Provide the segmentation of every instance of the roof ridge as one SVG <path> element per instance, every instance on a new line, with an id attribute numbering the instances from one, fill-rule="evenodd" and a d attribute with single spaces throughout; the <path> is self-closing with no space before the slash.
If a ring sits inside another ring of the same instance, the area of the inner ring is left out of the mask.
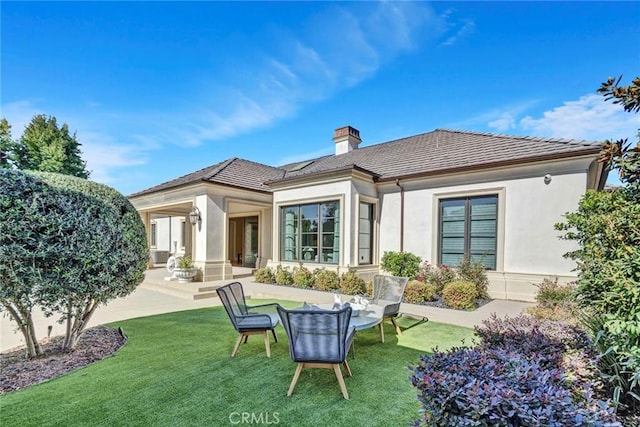
<path id="1" fill-rule="evenodd" d="M 516 139 L 531 141 L 545 142 L 580 145 L 585 145 L 592 146 L 600 143 L 597 141 L 591 141 L 575 139 L 554 137 L 541 137 L 531 136 L 513 135 L 490 132 L 472 131 L 460 130 L 444 128 L 438 128 L 434 130 L 437 131 L 448 132 L 453 133 L 474 135 L 483 136 L 488 136 L 501 138 Z"/>
<path id="2" fill-rule="evenodd" d="M 237 157 L 232 157 L 220 163 L 219 163 L 212 173 L 208 175 L 203 177 L 202 179 L 211 179 L 220 173 L 236 160 L 239 158 Z"/>

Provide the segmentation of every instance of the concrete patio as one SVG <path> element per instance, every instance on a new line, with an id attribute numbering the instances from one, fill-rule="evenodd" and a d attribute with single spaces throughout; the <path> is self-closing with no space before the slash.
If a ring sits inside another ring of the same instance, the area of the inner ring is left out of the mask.
<path id="1" fill-rule="evenodd" d="M 229 280 L 212 282 L 197 282 L 181 284 L 176 281 L 168 281 L 164 278 L 169 275 L 164 268 L 156 268 L 147 271 L 145 279 L 131 295 L 117 299 L 102 307 L 98 308 L 90 321 L 88 326 L 93 326 L 127 319 L 165 313 L 221 305 L 216 293 L 216 288 L 232 281 L 242 281 L 246 293 L 249 298 L 268 298 L 315 303 L 333 303 L 333 293 L 282 286 L 255 283 L 252 276 Z M 500 300 L 494 300 L 472 312 L 444 309 L 434 307 L 403 303 L 400 311 L 404 315 L 421 319 L 425 318 L 431 321 L 469 327 L 477 325 L 495 313 L 501 316 L 516 316 L 533 304 L 524 302 Z M 0 320 L 0 352 L 25 344 L 22 336 L 6 314 Z M 47 337 L 47 326 L 52 326 L 51 336 L 64 334 L 64 325 L 58 324 L 52 318 L 46 319 L 42 313 L 34 313 L 37 334 L 40 339 Z"/>

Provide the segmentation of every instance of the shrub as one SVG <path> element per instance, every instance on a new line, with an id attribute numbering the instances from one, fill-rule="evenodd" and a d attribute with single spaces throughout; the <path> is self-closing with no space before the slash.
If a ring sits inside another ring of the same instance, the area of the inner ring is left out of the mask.
<path id="1" fill-rule="evenodd" d="M 146 232 L 139 214 L 130 202 L 116 190 L 91 181 L 60 174 L 36 172 L 24 172 L 0 169 L 0 298 L 0 306 L 7 310 L 23 331 L 30 357 L 41 353 L 29 311 L 37 304 L 49 315 L 60 314 L 59 322 L 67 321 L 66 335 L 62 346 L 63 350 L 72 350 L 84 328 L 98 306 L 115 298 L 128 295 L 142 282 L 149 258 Z"/>
<path id="2" fill-rule="evenodd" d="M 435 266 L 426 261 L 421 266 L 421 267 L 418 279 L 424 282 L 434 284 L 437 294 L 441 295 L 445 285 L 458 279 L 458 274 L 455 270 L 445 265 Z"/>
<path id="3" fill-rule="evenodd" d="M 573 286 L 569 285 L 559 285 L 557 276 L 553 278 L 545 278 L 542 283 L 534 285 L 539 289 L 536 296 L 537 305 L 527 309 L 527 313 L 539 319 L 545 319 L 561 321 L 566 323 L 573 324 L 577 324 L 577 309 L 573 295 Z"/>
<path id="4" fill-rule="evenodd" d="M 546 368 L 535 358 L 515 350 L 478 346 L 474 348 L 455 348 L 446 353 L 436 351 L 431 355 L 422 355 L 417 366 L 409 366 L 411 384 L 419 390 L 418 399 L 423 406 L 422 419 L 416 421 L 414 425 L 445 426 L 477 425 L 482 426 L 587 425 L 603 425 L 608 422 L 615 422 L 614 409 L 593 398 L 594 385 L 588 382 L 578 386 L 577 381 L 567 376 L 562 368 Z M 574 393 L 573 389 L 580 389 L 580 393 Z"/>
<path id="5" fill-rule="evenodd" d="M 559 304 L 561 304 L 568 300 L 572 300 L 573 287 L 570 285 L 560 285 L 558 282 L 558 277 L 556 276 L 553 278 L 545 278 L 542 283 L 534 285 L 538 288 L 536 299 L 538 304 L 548 307 L 554 307 Z"/>
<path id="6" fill-rule="evenodd" d="M 469 257 L 464 257 L 457 268 L 457 272 L 460 279 L 474 283 L 476 287 L 477 294 L 479 298 L 488 298 L 488 280 L 486 272 L 486 267 L 480 262 L 472 262 Z"/>
<path id="7" fill-rule="evenodd" d="M 269 284 L 276 283 L 275 275 L 272 270 L 268 267 L 264 267 L 256 270 L 254 280 L 258 283 L 264 283 Z"/>
<path id="8" fill-rule="evenodd" d="M 312 272 L 303 266 L 301 265 L 294 269 L 293 278 L 293 283 L 296 287 L 305 288 L 309 288 L 313 287 L 313 280 L 314 278 Z"/>
<path id="9" fill-rule="evenodd" d="M 436 295 L 435 286 L 430 283 L 423 283 L 417 280 L 413 280 L 408 283 L 404 295 L 404 301 L 410 303 L 419 304 L 425 301 L 430 301 L 434 299 Z"/>
<path id="10" fill-rule="evenodd" d="M 500 348 L 519 351 L 521 354 L 537 358 L 545 369 L 557 366 L 563 366 L 570 368 L 580 376 L 588 377 L 592 374 L 583 371 L 583 367 L 592 365 L 595 360 L 595 355 L 591 340 L 585 332 L 576 326 L 550 320 L 540 320 L 530 316 L 522 315 L 512 318 L 498 318 L 494 313 L 490 318 L 482 322 L 481 326 L 475 326 L 475 334 L 479 337 L 481 344 L 487 347 Z M 573 357 L 568 360 L 563 360 L 565 354 L 581 353 L 578 358 Z"/>
<path id="11" fill-rule="evenodd" d="M 471 282 L 463 281 L 456 281 L 447 284 L 444 288 L 442 294 L 445 305 L 450 308 L 470 310 L 476 307 L 477 294 L 475 285 Z"/>
<path id="12" fill-rule="evenodd" d="M 283 267 L 279 264 L 276 269 L 275 278 L 277 284 L 282 285 L 292 285 L 293 283 L 293 276 L 291 272 L 289 271 L 287 267 Z"/>
<path id="13" fill-rule="evenodd" d="M 340 279 L 340 283 L 339 287 L 341 292 L 348 295 L 363 295 L 366 291 L 366 285 L 364 280 L 360 278 L 355 270 L 351 269 L 342 275 Z"/>
<path id="14" fill-rule="evenodd" d="M 400 277 L 407 277 L 410 279 L 414 279 L 418 274 L 420 270 L 420 264 L 421 260 L 418 256 L 408 252 L 399 252 L 385 251 L 381 260 L 381 267 L 392 275 Z"/>
<path id="15" fill-rule="evenodd" d="M 598 364 L 602 375 L 612 393 L 614 404 L 620 413 L 636 414 L 640 413 L 640 311 L 635 315 L 636 334 L 629 334 L 624 327 L 611 327 L 616 324 L 611 322 L 612 315 L 599 314 L 591 310 L 582 312 L 581 323 L 587 327 L 594 337 L 596 349 L 600 354 Z"/>
<path id="16" fill-rule="evenodd" d="M 316 269 L 314 272 L 314 287 L 319 290 L 326 291 L 334 291 L 339 288 L 340 280 L 339 276 L 337 272 L 331 270 L 321 269 Z"/>

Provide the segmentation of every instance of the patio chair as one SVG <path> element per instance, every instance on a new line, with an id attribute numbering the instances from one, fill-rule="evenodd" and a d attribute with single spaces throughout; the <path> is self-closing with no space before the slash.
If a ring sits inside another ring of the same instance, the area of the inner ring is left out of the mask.
<path id="1" fill-rule="evenodd" d="M 395 319 L 398 315 L 404 292 L 408 282 L 408 278 L 404 277 L 389 276 L 383 275 L 375 275 L 373 279 L 373 296 L 371 303 L 384 307 L 383 314 L 383 320 L 379 325 L 381 340 L 384 344 L 384 333 L 383 324 L 386 320 L 390 320 L 394 326 L 398 335 L 401 335 L 402 333 Z"/>
<path id="2" fill-rule="evenodd" d="M 346 358 L 355 334 L 355 327 L 349 325 L 352 312 L 351 306 L 338 310 L 305 309 L 287 310 L 278 305 L 277 309 L 289 340 L 290 355 L 293 361 L 298 363 L 296 370 L 288 391 L 287 396 L 291 396 L 303 368 L 316 368 L 333 369 L 340 386 L 343 398 L 350 399 L 345 385 L 340 366 L 344 367 L 346 376 L 352 375 Z"/>
<path id="3" fill-rule="evenodd" d="M 252 306 L 247 306 L 242 285 L 240 282 L 234 282 L 216 289 L 217 294 L 222 302 L 229 317 L 234 327 L 239 335 L 232 352 L 231 357 L 235 357 L 239 348 L 241 342 L 244 338 L 245 343 L 247 342 L 249 335 L 263 334 L 266 349 L 267 357 L 271 355 L 268 332 L 271 331 L 276 343 L 278 342 L 275 331 L 275 327 L 279 324 L 279 319 L 276 308 L 277 304 L 268 304 Z"/>

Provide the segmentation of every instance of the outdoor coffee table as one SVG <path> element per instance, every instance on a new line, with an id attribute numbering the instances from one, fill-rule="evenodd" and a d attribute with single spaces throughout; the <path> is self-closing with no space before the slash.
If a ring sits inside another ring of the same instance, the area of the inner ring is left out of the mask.
<path id="1" fill-rule="evenodd" d="M 352 315 L 349 324 L 355 327 L 356 331 L 358 331 L 374 327 L 378 325 L 382 322 L 383 318 L 384 307 L 377 305 L 369 304 L 366 309 L 358 310 L 359 311 L 357 315 Z M 333 310 L 333 304 L 314 304 L 315 307 L 325 310 Z M 382 343 L 384 341 L 381 335 Z"/>

